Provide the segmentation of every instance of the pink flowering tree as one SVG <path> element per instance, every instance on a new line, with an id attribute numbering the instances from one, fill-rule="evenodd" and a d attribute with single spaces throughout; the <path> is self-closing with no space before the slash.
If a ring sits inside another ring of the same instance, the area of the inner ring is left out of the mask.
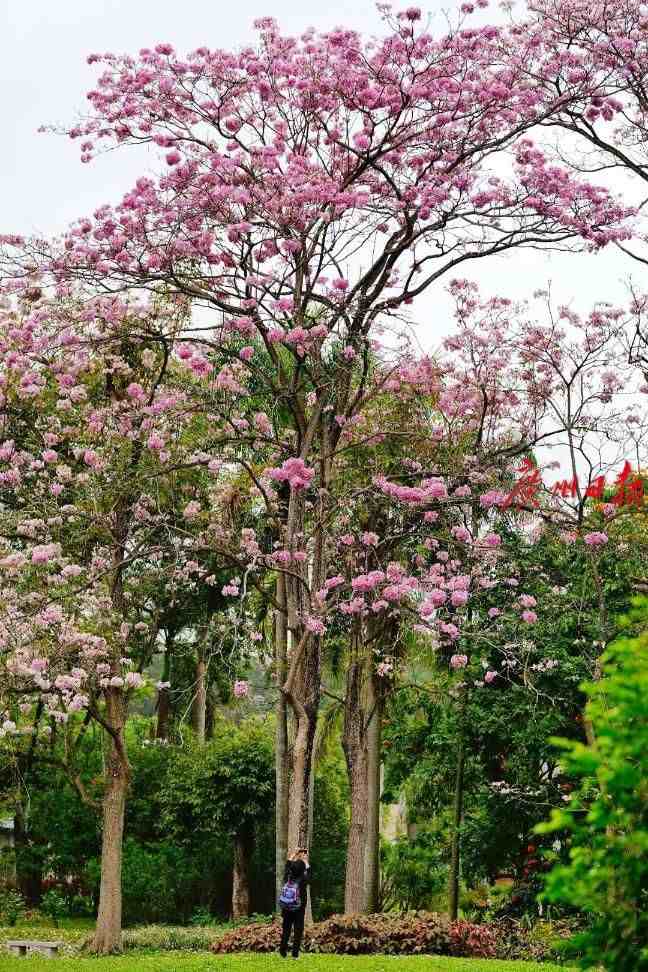
<path id="1" fill-rule="evenodd" d="M 624 208 L 606 193 L 550 163 L 522 134 L 558 109 L 562 99 L 542 100 L 528 81 L 524 55 L 501 59 L 502 33 L 495 27 L 457 29 L 436 37 L 420 26 L 420 11 L 413 7 L 393 16 L 385 11 L 383 37 L 368 43 L 350 28 L 283 38 L 271 17 L 259 21 L 260 44 L 235 53 L 202 47 L 183 58 L 167 43 L 132 56 L 92 55 L 103 70 L 89 98 L 92 113 L 71 130 L 87 163 L 100 148 L 146 143 L 159 149 L 163 173 L 140 178 L 117 206 L 106 205 L 76 224 L 59 244 L 8 239 L 8 273 L 28 276 L 38 266 L 63 283 L 72 278 L 105 292 L 130 288 L 175 291 L 211 312 L 190 360 L 196 374 L 208 375 L 215 366 L 221 385 L 236 394 L 251 380 L 265 383 L 270 398 L 283 408 L 289 436 L 261 416 L 257 433 L 279 445 L 264 482 L 255 473 L 254 488 L 279 497 L 278 543 L 291 557 L 302 553 L 308 503 L 318 507 L 317 522 L 326 523 L 334 454 L 343 422 L 352 421 L 363 403 L 373 330 L 378 320 L 397 317 L 444 274 L 464 262 L 521 246 L 598 246 L 627 236 Z M 321 633 L 305 623 L 317 611 L 311 597 L 329 577 L 327 545 L 316 532 L 308 557 L 284 572 L 277 599 L 291 646 L 282 689 L 296 722 L 288 832 L 290 844 L 307 843 L 311 756 L 320 693 Z M 234 431 L 250 418 L 233 415 Z M 236 358 L 222 352 L 237 340 Z"/>
<path id="2" fill-rule="evenodd" d="M 583 319 L 564 308 L 554 312 L 541 293 L 532 312 L 501 299 L 482 301 L 473 286 L 458 281 L 452 285 L 457 301 L 457 332 L 445 341 L 445 355 L 437 361 L 435 411 L 428 420 L 432 440 L 438 444 L 397 464 L 389 476 L 376 476 L 374 484 L 398 506 L 417 512 L 421 524 L 413 590 L 421 593 L 420 622 L 434 631 L 441 651 L 466 686 L 489 684 L 506 676 L 506 665 L 515 664 L 516 640 L 524 644 L 543 607 L 521 586 L 519 536 L 510 532 L 518 519 L 530 544 L 548 531 L 558 532 L 567 542 L 578 540 L 592 555 L 587 559 L 594 585 L 600 593 L 601 643 L 606 640 L 604 587 L 599 568 L 599 553 L 609 537 L 597 523 L 601 516 L 624 519 L 636 513 L 641 504 L 632 503 L 630 481 L 616 487 L 628 493 L 629 503 L 603 503 L 602 478 L 626 455 L 635 455 L 638 465 L 646 454 L 640 396 L 627 396 L 628 390 L 638 388 L 637 377 L 625 354 L 628 330 L 634 326 L 633 315 L 602 306 Z M 456 820 L 450 892 L 451 913 L 456 916 L 459 860 L 458 827 L 461 815 L 463 760 L 460 746 L 457 776 Z M 492 653 L 504 630 L 510 631 L 502 660 L 481 671 L 481 660 Z M 522 476 L 523 457 L 542 455 L 541 470 L 531 462 Z M 554 464 L 565 467 L 563 474 L 550 472 Z M 466 705 L 464 691 L 459 696 L 460 707 Z M 638 480 L 632 476 L 635 499 Z M 375 570 L 365 581 L 380 576 Z"/>
<path id="3" fill-rule="evenodd" d="M 141 305 L 110 297 L 81 302 L 71 295 L 50 300 L 42 290 L 32 289 L 3 309 L 0 324 L 0 487 L 5 510 L 0 537 L 0 656 L 4 733 L 42 737 L 58 725 L 66 737 L 67 769 L 83 798 L 91 802 L 98 796 L 85 790 L 75 766 L 75 751 L 90 721 L 100 725 L 107 737 L 107 754 L 100 800 L 103 822 L 101 885 L 94 949 L 105 953 L 119 948 L 121 932 L 121 853 L 125 805 L 130 775 L 124 732 L 132 696 L 143 688 L 145 671 L 154 653 L 168 603 L 157 596 L 160 586 L 180 591 L 191 572 L 191 549 L 178 525 L 209 475 L 207 454 L 193 452 L 192 411 L 171 364 L 173 343 L 186 315 L 182 302 Z"/>

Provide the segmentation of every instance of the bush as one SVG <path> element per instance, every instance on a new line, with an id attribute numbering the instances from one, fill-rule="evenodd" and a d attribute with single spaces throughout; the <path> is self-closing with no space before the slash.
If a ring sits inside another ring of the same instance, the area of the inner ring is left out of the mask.
<path id="1" fill-rule="evenodd" d="M 543 962 L 554 961 L 567 956 L 574 957 L 575 953 L 569 946 L 570 940 L 578 926 L 576 919 L 562 919 L 554 921 L 539 921 L 529 926 L 527 919 L 518 919 L 508 916 L 490 922 L 489 926 L 495 935 L 496 947 L 496 955 L 497 959 Z"/>
<path id="2" fill-rule="evenodd" d="M 495 937 L 488 927 L 459 922 L 450 925 L 440 915 L 424 912 L 416 912 L 399 915 L 384 914 L 345 916 L 334 916 L 305 930 L 303 949 L 308 952 L 347 954 L 380 954 L 403 955 L 425 954 L 488 957 L 495 956 Z M 276 921 L 272 924 L 249 924 L 228 932 L 213 946 L 213 951 L 219 954 L 244 951 L 269 952 L 277 950 L 281 932 L 280 924 Z"/>
<path id="3" fill-rule="evenodd" d="M 0 917 L 4 923 L 10 927 L 14 927 L 25 915 L 25 905 L 23 897 L 17 890 L 9 888 L 0 889 Z"/>
<path id="4" fill-rule="evenodd" d="M 188 855 L 181 847 L 163 843 L 145 846 L 130 838 L 124 842 L 123 865 L 123 916 L 125 925 L 151 924 L 169 921 L 188 921 L 195 906 L 195 888 L 201 878 L 196 869 L 196 860 Z M 95 861 L 87 868 L 90 873 L 94 869 L 99 877 L 99 862 Z"/>
<path id="5" fill-rule="evenodd" d="M 125 950 L 186 951 L 208 951 L 221 933 L 213 927 L 195 925 L 191 926 L 173 926 L 150 925 L 127 929 L 123 932 L 123 946 Z"/>
<path id="6" fill-rule="evenodd" d="M 191 926 L 206 927 L 210 926 L 214 924 L 214 918 L 208 909 L 204 908 L 197 908 L 193 913 L 190 919 L 189 923 Z"/>
<path id="7" fill-rule="evenodd" d="M 587 711 L 594 727 L 595 743 L 591 746 L 563 741 L 567 769 L 582 781 L 566 809 L 554 812 L 550 822 L 540 827 L 540 832 L 566 831 L 570 845 L 568 863 L 556 865 L 546 878 L 546 899 L 553 902 L 565 902 L 580 908 L 589 918 L 587 929 L 577 938 L 587 967 L 602 965 L 611 972 L 628 972 L 648 967 L 648 815 L 646 811 L 646 785 L 648 766 L 648 630 L 638 637 L 618 639 L 608 650 L 603 659 L 603 680 L 586 688 L 590 698 Z M 640 602 L 628 623 L 647 620 L 647 602 Z"/>
<path id="8" fill-rule="evenodd" d="M 465 921 L 456 921 L 450 925 L 450 955 L 458 957 L 481 958 L 492 958 L 497 956 L 497 939 L 495 931 L 486 924 L 475 924 Z"/>
<path id="9" fill-rule="evenodd" d="M 40 908 L 41 912 L 51 919 L 55 927 L 58 928 L 61 918 L 66 917 L 69 913 L 69 905 L 65 898 L 56 889 L 50 889 L 42 897 Z"/>
<path id="10" fill-rule="evenodd" d="M 447 852 L 443 835 L 436 826 L 421 826 L 413 840 L 406 837 L 390 843 L 384 841 L 381 851 L 383 877 L 381 894 L 383 910 L 395 909 L 405 911 L 434 908 L 439 897 L 447 889 Z"/>

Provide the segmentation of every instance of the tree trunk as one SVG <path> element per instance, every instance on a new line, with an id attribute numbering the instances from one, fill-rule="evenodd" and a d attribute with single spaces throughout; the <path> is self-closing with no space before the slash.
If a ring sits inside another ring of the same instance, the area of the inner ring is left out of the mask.
<path id="1" fill-rule="evenodd" d="M 125 703 L 120 690 L 109 689 L 106 702 L 106 717 L 113 733 L 109 737 L 110 747 L 105 766 L 105 785 L 102 810 L 103 814 L 100 894 L 96 929 L 93 942 L 93 950 L 104 955 L 121 951 L 122 889 L 122 858 L 125 805 L 130 773 L 123 737 Z"/>
<path id="2" fill-rule="evenodd" d="M 313 837 L 314 817 L 315 793 L 315 766 L 313 766 L 310 779 L 309 794 L 309 847 L 311 846 Z M 307 900 L 305 912 L 305 924 L 307 927 L 313 925 L 313 912 L 312 903 L 313 899 L 312 886 L 308 887 Z"/>
<path id="3" fill-rule="evenodd" d="M 288 856 L 289 773 L 287 706 L 283 693 L 279 691 L 276 708 L 275 768 L 276 801 L 275 806 L 275 900 L 277 908 L 283 882 L 285 864 Z M 285 590 L 283 573 L 278 575 L 276 589 L 276 595 L 279 607 L 275 614 L 275 659 L 277 683 L 281 687 L 286 680 L 288 639 Z"/>
<path id="4" fill-rule="evenodd" d="M 210 742 L 214 737 L 216 710 L 216 704 L 213 689 L 208 689 L 206 695 L 205 718 L 205 740 Z"/>
<path id="5" fill-rule="evenodd" d="M 362 703 L 364 668 L 362 661 L 358 659 L 357 642 L 359 635 L 355 635 L 352 656 L 347 672 L 343 738 L 343 747 L 346 759 L 350 791 L 350 819 L 346 863 L 345 894 L 345 914 L 362 914 L 365 901 L 365 843 L 367 828 L 368 770 L 364 712 Z"/>
<path id="6" fill-rule="evenodd" d="M 381 773 L 382 724 L 384 704 L 375 676 L 370 676 L 368 680 L 368 703 L 369 721 L 366 732 L 367 752 L 367 827 L 365 843 L 363 912 L 370 914 L 377 912 L 380 892 L 380 819 Z"/>
<path id="7" fill-rule="evenodd" d="M 461 721 L 458 745 L 454 800 L 450 871 L 449 876 L 449 902 L 448 913 L 451 921 L 457 920 L 458 914 L 460 863 L 460 831 L 463 815 L 464 786 L 465 746 L 464 736 L 463 717 L 463 712 L 460 716 Z"/>
<path id="8" fill-rule="evenodd" d="M 232 901 L 232 918 L 237 919 L 250 916 L 249 864 L 252 848 L 252 837 L 248 834 L 237 834 L 234 840 L 233 878 Z"/>
<path id="9" fill-rule="evenodd" d="M 196 667 L 195 687 L 192 711 L 192 723 L 199 744 L 204 744 L 205 740 L 206 714 L 206 702 L 207 698 L 206 683 L 206 663 L 202 651 L 200 647 Z"/>
<path id="10" fill-rule="evenodd" d="M 157 707 L 156 739 L 168 739 L 168 734 L 170 711 L 170 696 L 168 687 L 158 689 Z M 166 647 L 166 651 L 164 655 L 163 670 L 161 680 L 162 684 L 170 681 L 170 656 L 169 651 L 170 641 L 167 637 Z"/>
<path id="11" fill-rule="evenodd" d="M 30 852 L 30 844 L 28 834 L 27 816 L 22 798 L 15 805 L 14 825 L 15 876 L 17 886 L 29 906 L 36 907 L 40 902 L 42 887 L 42 867 L 37 862 L 37 857 Z"/>
<path id="12" fill-rule="evenodd" d="M 313 700 L 296 719 L 296 730 L 293 748 L 292 775 L 289 797 L 288 838 L 288 850 L 303 846 L 308 848 L 310 844 L 309 821 L 309 800 L 313 750 L 317 715 L 317 703 Z M 306 683 L 306 690 L 312 697 L 316 692 L 319 697 L 319 684 Z"/>

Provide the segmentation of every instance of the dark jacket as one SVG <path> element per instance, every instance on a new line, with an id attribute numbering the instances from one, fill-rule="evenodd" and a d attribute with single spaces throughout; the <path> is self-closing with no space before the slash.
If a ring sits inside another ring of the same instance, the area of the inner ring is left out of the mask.
<path id="1" fill-rule="evenodd" d="M 287 860 L 284 875 L 284 883 L 291 879 L 299 885 L 301 904 L 302 909 L 306 907 L 307 899 L 307 886 L 310 881 L 311 873 L 310 867 L 307 868 L 303 860 Z"/>

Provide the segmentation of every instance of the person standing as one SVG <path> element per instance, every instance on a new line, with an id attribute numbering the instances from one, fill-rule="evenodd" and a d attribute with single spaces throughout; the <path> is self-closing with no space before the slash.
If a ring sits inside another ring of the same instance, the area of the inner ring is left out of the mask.
<path id="1" fill-rule="evenodd" d="M 307 901 L 307 886 L 310 881 L 311 871 L 307 849 L 298 847 L 287 861 L 284 876 L 284 883 L 279 900 L 279 904 L 282 912 L 282 933 L 279 951 L 282 957 L 287 957 L 291 932 L 293 932 L 292 951 L 293 958 L 298 958 L 304 930 L 305 913 Z"/>

